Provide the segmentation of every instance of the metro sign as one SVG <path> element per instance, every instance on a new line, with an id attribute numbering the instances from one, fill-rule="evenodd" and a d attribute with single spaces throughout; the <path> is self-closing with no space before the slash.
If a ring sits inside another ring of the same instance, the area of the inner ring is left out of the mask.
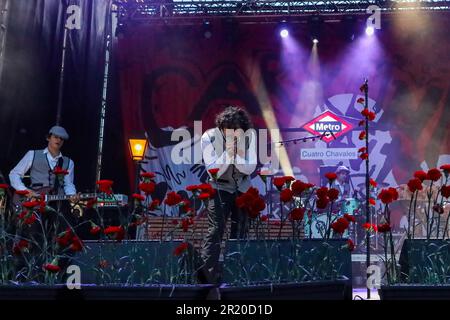
<path id="1" fill-rule="evenodd" d="M 353 125 L 340 118 L 335 114 L 330 111 L 326 111 L 306 124 L 302 127 L 307 131 L 315 135 L 321 135 L 327 132 L 333 132 L 336 138 L 345 134 L 353 129 Z M 327 143 L 335 139 L 331 134 L 327 136 L 324 136 L 322 140 Z"/>

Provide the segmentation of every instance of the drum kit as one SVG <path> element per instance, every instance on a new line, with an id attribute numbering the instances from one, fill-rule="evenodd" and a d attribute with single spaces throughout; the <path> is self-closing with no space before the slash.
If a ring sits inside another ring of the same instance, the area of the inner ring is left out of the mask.
<path id="1" fill-rule="evenodd" d="M 333 213 L 333 217 L 349 214 L 355 218 L 356 222 L 350 224 L 349 228 L 342 236 L 352 239 L 356 247 L 364 248 L 366 245 L 366 230 L 361 226 L 366 223 L 365 194 L 366 187 L 365 182 L 357 185 L 352 197 L 348 197 L 337 201 Z M 316 238 L 322 238 L 325 236 L 328 223 L 327 213 L 329 208 L 316 212 L 312 217 L 312 222 L 305 214 L 304 229 L 305 237 Z M 424 187 L 424 190 L 418 193 L 417 202 L 417 213 L 415 227 L 415 233 L 416 237 L 421 237 L 425 236 L 426 215 L 425 212 L 426 203 L 428 200 L 427 194 L 430 190 Z M 399 194 L 399 198 L 395 203 L 399 205 L 402 212 L 407 214 L 411 198 L 411 193 L 406 185 L 401 185 L 396 188 Z M 268 211 L 271 216 L 275 216 L 279 215 L 279 206 L 274 204 L 278 203 L 278 192 L 272 188 L 270 180 L 269 181 L 270 190 L 267 191 L 271 196 L 268 197 Z M 381 219 L 384 212 L 384 207 L 380 204 L 376 206 L 370 206 L 369 223 L 377 225 L 382 223 Z M 380 240 L 382 240 L 382 236 L 376 232 L 370 234 L 370 243 L 373 250 L 381 249 Z M 381 189 L 391 187 L 386 183 L 378 183 L 377 187 L 371 189 L 371 197 L 376 199 Z M 301 198 L 293 197 L 298 204 L 304 206 L 308 201 L 312 201 L 313 197 L 306 196 Z M 407 225 L 404 216 L 400 223 L 401 235 L 406 235 Z M 450 203 L 444 203 L 444 216 L 447 217 L 450 210 Z M 434 198 L 439 190 L 437 186 L 431 189 Z M 274 176 L 270 174 L 270 179 Z M 445 225 L 442 222 L 441 226 Z"/>

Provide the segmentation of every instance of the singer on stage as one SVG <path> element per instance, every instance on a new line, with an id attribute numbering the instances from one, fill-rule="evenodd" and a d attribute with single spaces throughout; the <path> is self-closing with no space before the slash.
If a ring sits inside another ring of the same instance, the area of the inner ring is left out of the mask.
<path id="1" fill-rule="evenodd" d="M 208 130 L 203 135 L 201 141 L 204 162 L 207 170 L 216 168 L 220 169 L 215 177 L 210 176 L 210 183 L 217 191 L 214 199 L 210 201 L 208 208 L 208 234 L 205 240 L 202 253 L 206 268 L 212 275 L 216 275 L 221 243 L 228 218 L 231 217 L 231 239 L 243 238 L 246 233 L 246 216 L 240 212 L 235 203 L 236 197 L 250 188 L 251 184 L 250 176 L 256 168 L 257 163 L 256 148 L 256 135 L 249 116 L 245 110 L 233 106 L 229 106 L 217 116 L 215 121 L 216 127 Z"/>

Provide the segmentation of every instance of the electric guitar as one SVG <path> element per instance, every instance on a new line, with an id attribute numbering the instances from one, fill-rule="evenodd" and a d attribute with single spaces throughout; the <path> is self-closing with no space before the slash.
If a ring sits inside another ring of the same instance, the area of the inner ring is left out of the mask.
<path id="1" fill-rule="evenodd" d="M 73 196 L 71 195 L 55 195 L 51 194 L 52 188 L 48 187 L 45 187 L 33 190 L 37 195 L 37 197 L 32 197 L 34 198 L 29 199 L 30 201 L 35 200 L 43 200 L 47 203 L 59 201 L 65 201 L 69 200 Z M 84 193 L 79 195 L 80 201 L 95 198 L 99 195 L 95 193 Z M 19 206 L 23 197 L 20 196 L 16 194 L 14 194 L 12 202 L 14 206 Z"/>
<path id="2" fill-rule="evenodd" d="M 97 203 L 101 205 L 108 206 L 124 206 L 128 204 L 128 197 L 124 195 L 120 194 L 116 194 L 106 195 L 95 193 L 81 193 L 79 195 L 80 201 L 85 201 L 91 199 L 97 199 Z M 37 200 L 43 200 L 47 203 L 61 201 L 65 201 L 69 200 L 73 196 L 67 195 L 55 195 L 51 194 L 52 188 L 48 187 L 45 187 L 33 190 L 38 196 L 34 198 Z M 12 202 L 15 207 L 19 206 L 21 202 L 21 198 L 19 195 L 15 194 Z"/>

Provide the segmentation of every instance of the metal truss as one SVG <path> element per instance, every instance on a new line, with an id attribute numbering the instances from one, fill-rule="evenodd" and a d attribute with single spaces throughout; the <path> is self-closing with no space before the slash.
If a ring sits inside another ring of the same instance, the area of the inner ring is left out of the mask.
<path id="1" fill-rule="evenodd" d="M 378 6 L 383 13 L 395 12 L 409 10 L 450 11 L 450 0 L 348 0 L 326 1 L 311 0 L 303 1 L 246 0 L 128 0 L 113 0 L 120 22 L 129 21 L 181 18 L 230 17 L 237 18 L 295 16 L 318 14 L 320 15 L 367 14 L 367 7 L 374 5 Z"/>

